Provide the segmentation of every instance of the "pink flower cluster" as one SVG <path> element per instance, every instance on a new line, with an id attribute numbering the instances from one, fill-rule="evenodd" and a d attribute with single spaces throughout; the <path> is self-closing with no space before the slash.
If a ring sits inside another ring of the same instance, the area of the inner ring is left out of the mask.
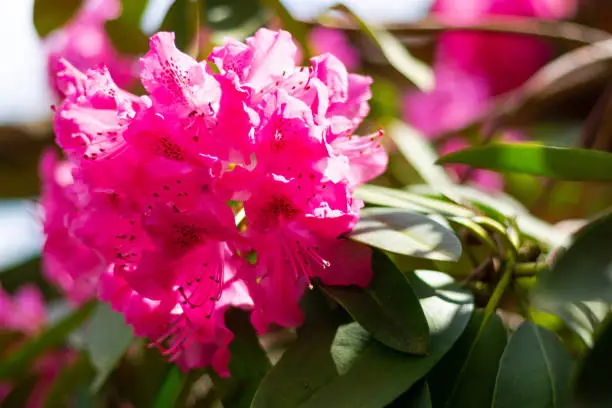
<path id="1" fill-rule="evenodd" d="M 494 97 L 514 89 L 522 84 L 552 57 L 552 48 L 542 40 L 509 34 L 462 32 L 448 32 L 439 37 L 434 64 L 436 87 L 431 93 L 411 92 L 405 97 L 404 112 L 405 119 L 430 137 L 435 138 L 438 134 L 460 128 L 471 122 L 491 104 Z M 535 17 L 552 19 L 569 17 L 576 9 L 577 0 L 467 0 L 458 2 L 454 0 L 436 0 L 432 11 L 435 16 L 444 21 L 466 24 L 485 21 L 488 17 L 498 15 Z M 492 190 L 499 190 L 504 186 L 501 176 L 495 173 L 479 170 L 472 173 L 474 181 L 483 187 Z M 453 138 L 441 147 L 442 153 L 448 153 L 467 146 L 467 142 L 459 138 Z M 504 134 L 505 141 L 521 140 L 523 136 L 516 132 Z M 453 169 L 460 175 L 466 170 L 460 166 Z"/>
<path id="2" fill-rule="evenodd" d="M 44 300 L 38 288 L 33 285 L 25 285 L 20 288 L 12 295 L 8 293 L 0 286 L 0 333 L 7 332 L 16 335 L 15 340 L 7 344 L 3 342 L 4 349 L 0 353 L 5 356 L 10 354 L 13 346 L 18 347 L 22 339 L 39 333 L 47 323 L 47 315 Z M 66 350 L 51 350 L 36 360 L 30 369 L 30 374 L 36 376 L 36 382 L 33 389 L 26 402 L 25 408 L 35 408 L 43 406 L 45 396 L 53 382 L 63 366 L 73 360 L 74 354 Z M 3 401 L 14 389 L 14 384 L 6 381 L 0 381 L 0 406 Z M 4 339 L 11 339 L 11 336 Z"/>
<path id="3" fill-rule="evenodd" d="M 81 71 L 100 65 L 105 65 L 109 70 L 113 78 L 120 87 L 126 87 L 131 85 L 135 79 L 136 68 L 134 58 L 120 55 L 114 48 L 104 29 L 105 22 L 119 17 L 121 10 L 120 0 L 86 0 L 81 8 L 73 18 L 64 26 L 55 31 L 44 39 L 44 48 L 47 53 L 47 66 L 49 77 L 49 81 L 53 89 L 59 96 L 63 96 L 61 88 L 56 82 L 56 75 L 62 68 L 61 59 L 65 58 Z"/>
<path id="4" fill-rule="evenodd" d="M 369 110 L 371 78 L 347 72 L 343 64 L 329 53 L 311 59 L 311 66 L 296 66 L 298 51 L 289 33 L 261 29 L 245 43 L 231 41 L 213 50 L 207 61 L 199 62 L 175 48 L 173 33 L 158 33 L 150 39 L 150 50 L 141 60 L 141 81 L 149 95 L 138 97 L 116 87 L 104 67 L 81 73 L 64 60 L 56 81 L 67 98 L 56 108 L 54 124 L 58 142 L 68 159 L 60 163 L 52 152 L 42 162 L 46 242 L 44 250 L 46 274 L 59 284 L 76 303 L 93 296 L 97 287 L 97 295 L 123 314 L 137 335 L 149 337 L 155 345 L 186 369 L 211 365 L 222 375 L 228 374 L 230 332 L 224 324 L 224 313 L 230 306 L 252 310 L 252 323 L 261 334 L 272 325 L 295 327 L 304 319 L 297 302 L 315 278 L 329 285 L 367 285 L 371 278 L 371 250 L 341 237 L 355 226 L 363 203 L 351 196 L 355 187 L 385 171 L 388 156 L 380 144 L 381 132 L 368 136 L 352 135 Z"/>

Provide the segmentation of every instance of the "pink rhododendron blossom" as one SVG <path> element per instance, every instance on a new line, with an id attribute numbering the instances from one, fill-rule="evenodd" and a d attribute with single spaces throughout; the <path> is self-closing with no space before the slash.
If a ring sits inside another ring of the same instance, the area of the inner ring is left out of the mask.
<path id="1" fill-rule="evenodd" d="M 60 97 L 64 95 L 62 87 L 58 85 L 57 73 L 63 69 L 61 60 L 65 59 L 82 71 L 97 66 L 103 65 L 107 66 L 115 81 L 122 87 L 128 87 L 134 82 L 136 69 L 133 58 L 121 56 L 113 47 L 104 29 L 104 23 L 119 16 L 121 9 L 120 0 L 86 0 L 83 6 L 67 24 L 54 32 L 44 39 L 44 47 L 47 53 L 47 61 L 49 77 L 53 88 Z"/>
<path id="2" fill-rule="evenodd" d="M 45 208 L 44 221 L 44 232 L 47 238 L 43 250 L 45 255 L 43 259 L 43 273 L 47 279 L 60 287 L 69 299 L 77 305 L 93 297 L 97 276 L 104 267 L 104 263 L 99 256 L 70 233 L 69 227 L 71 219 L 77 215 L 78 209 L 84 205 L 82 195 L 77 189 L 72 178 L 70 164 L 66 162 L 59 162 L 55 152 L 49 151 L 44 154 L 41 162 L 40 171 L 43 182 L 41 200 L 41 205 Z"/>
<path id="3" fill-rule="evenodd" d="M 57 107 L 54 122 L 57 139 L 67 158 L 65 163 L 46 155 L 43 165 L 47 274 L 70 294 L 83 283 L 97 283 L 99 297 L 123 314 L 137 335 L 148 337 L 155 346 L 184 369 L 211 366 L 221 375 L 228 375 L 229 347 L 233 335 L 225 325 L 225 312 L 232 306 L 252 311 L 252 323 L 262 333 L 272 324 L 294 327 L 303 322 L 298 302 L 304 290 L 318 280 L 329 285 L 367 285 L 371 278 L 371 250 L 342 237 L 356 225 L 363 202 L 352 197 L 354 188 L 384 172 L 388 158 L 380 143 L 382 131 L 366 137 L 352 134 L 368 113 L 371 79 L 347 72 L 345 66 L 331 53 L 312 58 L 310 67 L 297 66 L 297 49 L 289 33 L 262 29 L 244 43 L 233 41 L 214 49 L 209 58 L 220 73 L 176 49 L 172 33 L 158 33 L 151 38 L 149 51 L 141 60 L 141 81 L 148 95 L 138 97 L 119 88 L 103 66 L 83 73 L 64 60 L 59 62 L 58 84 L 66 97 Z M 234 215 L 242 208 L 247 216 L 238 230 Z M 247 262 L 245 254 L 256 253 L 256 263 Z"/>

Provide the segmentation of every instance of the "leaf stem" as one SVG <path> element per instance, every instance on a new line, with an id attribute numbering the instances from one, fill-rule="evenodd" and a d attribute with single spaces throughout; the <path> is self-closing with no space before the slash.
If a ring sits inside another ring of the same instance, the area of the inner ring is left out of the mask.
<path id="1" fill-rule="evenodd" d="M 495 311 L 502 297 L 510 283 L 513 273 L 515 262 L 512 258 L 511 260 L 506 261 L 501 274 L 501 278 L 498 283 L 485 308 L 484 313 L 484 318 L 480 328 L 481 330 L 485 327 L 487 322 Z"/>
<path id="2" fill-rule="evenodd" d="M 514 270 L 513 272 L 514 276 L 519 277 L 532 277 L 536 275 L 540 272 L 547 269 L 548 265 L 544 262 L 529 262 L 527 263 L 519 263 L 514 266 Z"/>

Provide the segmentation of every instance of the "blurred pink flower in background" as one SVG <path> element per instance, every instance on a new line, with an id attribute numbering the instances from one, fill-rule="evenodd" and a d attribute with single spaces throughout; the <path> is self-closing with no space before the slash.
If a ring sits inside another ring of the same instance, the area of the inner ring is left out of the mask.
<path id="1" fill-rule="evenodd" d="M 6 331 L 24 335 L 27 337 L 36 335 L 45 328 L 48 319 L 46 307 L 42 294 L 35 285 L 24 285 L 11 295 L 0 286 L 0 332 Z M 25 406 L 27 408 L 35 408 L 42 407 L 45 400 L 46 393 L 63 366 L 71 363 L 74 359 L 74 353 L 68 350 L 53 350 L 43 355 L 35 361 L 30 369 L 30 373 L 36 376 L 37 380 Z M 13 384 L 2 380 L 0 384 L 0 405 L 13 389 Z M 19 338 L 14 342 L 19 344 Z"/>
<path id="2" fill-rule="evenodd" d="M 438 135 L 467 125 L 488 107 L 493 97 L 512 90 L 521 85 L 553 56 L 553 49 L 543 40 L 509 34 L 461 32 L 447 32 L 439 37 L 434 63 L 434 70 L 436 77 L 436 88 L 430 92 L 409 91 L 404 100 L 404 118 L 431 139 Z M 431 12 L 442 21 L 466 24 L 482 21 L 493 15 L 521 16 L 553 19 L 570 17 L 576 10 L 576 0 L 467 0 L 459 2 L 452 0 L 437 0 Z M 491 172 L 474 171 L 470 180 L 487 189 L 498 190 L 504 186 L 501 176 Z M 441 149 L 441 153 L 448 153 L 468 146 L 464 140 L 450 139 Z M 507 136 L 508 140 L 516 141 L 522 139 L 517 132 Z"/>
<path id="3" fill-rule="evenodd" d="M 23 333 L 29 335 L 33 335 L 39 332 L 43 327 L 47 319 L 46 311 L 43 296 L 35 285 L 25 285 L 18 290 L 14 295 L 7 294 L 0 285 L 0 330 L 9 330 Z"/>
<path id="4" fill-rule="evenodd" d="M 310 36 L 309 40 L 316 54 L 320 54 L 329 53 L 333 55 L 345 65 L 347 70 L 355 70 L 359 68 L 360 64 L 360 57 L 358 51 L 352 45 L 346 34 L 340 30 L 321 26 L 317 26 L 310 31 Z"/>
<path id="5" fill-rule="evenodd" d="M 104 64 L 109 70 L 115 82 L 121 87 L 129 87 L 136 80 L 137 66 L 135 58 L 121 56 L 114 48 L 104 29 L 105 22 L 116 18 L 121 14 L 120 0 L 86 0 L 83 6 L 67 24 L 54 32 L 44 39 L 44 47 L 48 54 L 47 60 L 49 79 L 52 88 L 59 96 L 63 96 L 56 82 L 56 73 L 62 69 L 58 64 L 60 59 L 64 58 L 80 70 L 84 70 Z"/>

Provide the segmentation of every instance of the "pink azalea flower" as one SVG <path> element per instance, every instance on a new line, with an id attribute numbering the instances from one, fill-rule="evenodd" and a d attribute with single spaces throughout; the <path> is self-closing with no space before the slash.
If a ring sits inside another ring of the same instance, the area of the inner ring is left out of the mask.
<path id="1" fill-rule="evenodd" d="M 222 375 L 228 375 L 229 348 L 233 335 L 225 326 L 224 315 L 229 306 L 253 310 L 252 321 L 261 333 L 271 324 L 295 327 L 302 322 L 297 301 L 314 278 L 331 285 L 367 285 L 371 279 L 370 250 L 341 237 L 357 223 L 362 202 L 351 197 L 354 188 L 384 172 L 388 158 L 380 144 L 381 133 L 361 137 L 352 135 L 368 112 L 371 79 L 347 72 L 343 64 L 329 53 L 312 59 L 310 68 L 297 66 L 297 50 L 289 33 L 261 29 L 244 44 L 233 41 L 215 49 L 209 59 L 217 65 L 219 74 L 175 48 L 172 33 L 158 33 L 151 38 L 149 51 L 141 60 L 141 80 L 149 95 L 138 97 L 119 88 L 103 66 L 82 73 L 62 59 L 57 82 L 66 97 L 56 110 L 54 123 L 58 141 L 70 164 L 42 161 L 46 186 L 43 202 L 47 240 L 45 255 L 50 277 L 73 279 L 63 285 L 68 291 L 79 282 L 99 282 L 98 296 L 123 314 L 137 335 L 146 336 L 184 370 L 210 365 Z M 233 214 L 243 206 L 247 217 L 239 233 Z M 256 250 L 257 262 L 251 266 L 243 256 Z M 60 165 L 69 171 L 60 182 L 56 173 Z M 72 259 L 77 259 L 84 267 L 77 271 Z"/>
<path id="2" fill-rule="evenodd" d="M 108 68 L 114 79 L 121 87 L 129 87 L 135 80 L 135 66 L 133 58 L 121 56 L 113 47 L 110 40 L 104 30 L 104 22 L 116 18 L 120 13 L 120 2 L 116 0 L 88 0 L 67 25 L 51 33 L 44 41 L 44 46 L 48 55 L 47 60 L 49 78 L 53 88 L 59 96 L 63 96 L 63 90 L 56 82 L 56 74 L 63 69 L 61 58 L 69 61 L 80 70 L 84 70 L 104 64 Z"/>
<path id="3" fill-rule="evenodd" d="M 360 64 L 360 59 L 358 51 L 352 46 L 348 38 L 341 30 L 318 26 L 309 31 L 309 39 L 317 54 L 323 54 L 328 53 L 333 55 L 344 64 L 347 69 L 352 70 L 358 69 Z"/>

